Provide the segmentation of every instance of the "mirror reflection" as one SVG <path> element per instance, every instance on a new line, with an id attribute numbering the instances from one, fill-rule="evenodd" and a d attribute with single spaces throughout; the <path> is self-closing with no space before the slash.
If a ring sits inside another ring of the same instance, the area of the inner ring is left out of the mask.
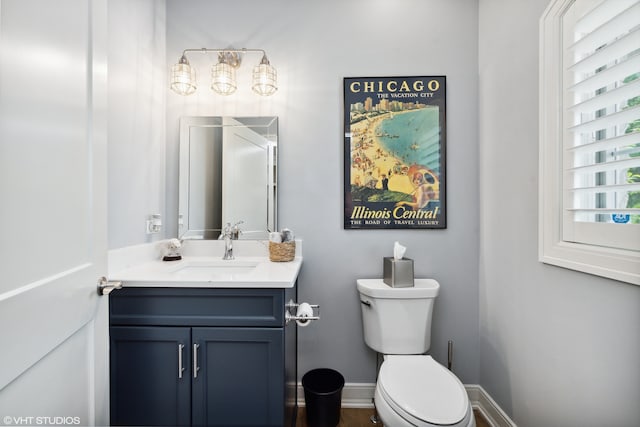
<path id="1" fill-rule="evenodd" d="M 180 121 L 179 192 L 178 237 L 184 239 L 217 239 L 226 223 L 234 224 L 241 221 L 239 239 L 267 239 L 269 232 L 277 229 L 276 219 L 277 195 L 277 117 L 183 117 Z"/>

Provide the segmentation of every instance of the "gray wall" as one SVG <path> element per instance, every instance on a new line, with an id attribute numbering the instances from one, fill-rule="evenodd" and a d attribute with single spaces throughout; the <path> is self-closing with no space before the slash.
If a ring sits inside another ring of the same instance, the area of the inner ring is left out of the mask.
<path id="1" fill-rule="evenodd" d="M 391 255 L 394 240 L 408 247 L 407 256 L 414 259 L 417 277 L 436 277 L 443 286 L 435 306 L 432 347 L 434 357 L 446 364 L 447 340 L 455 340 L 455 369 L 464 383 L 478 383 L 478 222 L 479 204 L 477 170 L 477 1 L 403 0 L 388 2 L 363 0 L 306 2 L 288 0 L 227 2 L 167 0 L 167 67 L 177 61 L 183 48 L 223 48 L 227 46 L 265 49 L 279 74 L 279 91 L 271 98 L 256 97 L 250 90 L 248 72 L 261 58 L 248 56 L 238 75 L 238 93 L 225 98 L 209 90 L 210 66 L 216 56 L 190 55 L 190 61 L 199 70 L 200 88 L 194 95 L 184 98 L 169 92 L 167 99 L 167 224 L 175 223 L 177 197 L 178 118 L 183 115 L 278 115 L 280 135 L 279 180 L 279 226 L 292 228 L 303 241 L 305 259 L 299 282 L 299 300 L 320 304 L 322 320 L 299 331 L 299 374 L 316 367 L 331 367 L 343 373 L 347 382 L 375 382 L 375 354 L 364 345 L 355 279 L 382 276 L 382 257 Z M 391 76 L 411 76 L 416 75 L 447 75 L 447 126 L 448 230 L 359 231 L 342 229 L 343 150 L 342 77 Z"/>
<path id="2" fill-rule="evenodd" d="M 480 0 L 479 57 L 480 86 L 479 99 L 481 208 L 480 291 L 480 383 L 520 427 L 557 426 L 596 426 L 627 427 L 640 425 L 640 331 L 640 287 L 621 283 L 539 263 L 537 259 L 538 123 L 538 21 L 548 1 Z"/>
<path id="3" fill-rule="evenodd" d="M 154 241 L 163 238 L 164 234 L 146 234 L 145 224 L 149 214 L 165 214 L 165 102 L 166 96 L 165 35 L 166 29 L 164 0 L 109 0 L 108 81 L 108 203 L 109 248 L 114 249 L 126 246 Z"/>

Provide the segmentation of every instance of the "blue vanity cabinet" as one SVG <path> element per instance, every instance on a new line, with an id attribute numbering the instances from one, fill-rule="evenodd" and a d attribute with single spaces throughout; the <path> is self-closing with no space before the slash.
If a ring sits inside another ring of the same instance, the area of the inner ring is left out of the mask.
<path id="1" fill-rule="evenodd" d="M 193 380 L 193 426 L 284 426 L 284 366 L 281 362 L 283 351 L 283 335 L 278 329 L 244 328 L 194 328 L 192 334 L 193 341 L 197 347 L 197 363 L 199 369 Z"/>
<path id="2" fill-rule="evenodd" d="M 183 372 L 177 370 L 189 360 L 191 333 L 190 328 L 121 326 L 112 326 L 110 330 L 111 394 L 111 425 L 122 425 L 188 426 L 191 422 L 191 387 L 189 379 L 190 370 L 188 364 Z"/>
<path id="3" fill-rule="evenodd" d="M 284 304 L 290 298 L 295 300 L 295 289 L 225 289 L 125 288 L 110 293 L 111 425 L 245 426 L 278 427 L 295 425 L 295 385 L 296 373 L 296 327 L 284 322 Z"/>

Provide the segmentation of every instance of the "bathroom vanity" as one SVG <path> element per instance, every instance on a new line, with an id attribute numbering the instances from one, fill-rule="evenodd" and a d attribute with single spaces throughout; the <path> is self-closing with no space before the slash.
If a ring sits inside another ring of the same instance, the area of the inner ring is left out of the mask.
<path id="1" fill-rule="evenodd" d="M 114 275 L 112 279 L 123 280 L 124 287 L 109 293 L 111 388 L 111 425 L 250 426 L 295 426 L 297 365 L 296 346 L 297 334 L 295 322 L 286 322 L 285 307 L 288 302 L 297 300 L 297 276 L 302 261 L 300 256 L 290 263 L 273 263 L 265 256 L 238 257 L 232 261 L 220 261 L 218 257 L 203 257 L 192 248 L 192 255 L 178 262 L 153 261 L 134 266 Z M 250 243 L 238 242 L 241 250 Z M 219 244 L 212 241 L 203 245 Z"/>
<path id="2" fill-rule="evenodd" d="M 297 367 L 296 354 L 297 327 L 295 322 L 287 322 L 285 314 L 297 300 L 297 277 L 302 263 L 301 242 L 297 241 L 295 259 L 290 262 L 270 262 L 268 254 L 268 232 L 276 231 L 278 122 L 276 117 L 183 117 L 180 121 L 179 196 L 177 210 L 177 237 L 184 240 L 180 257 L 172 253 L 169 261 L 161 261 L 168 242 L 159 242 L 109 252 L 109 281 L 121 281 L 124 286 L 109 293 L 110 349 L 110 412 L 112 425 L 233 426 L 279 427 L 295 425 Z M 232 241 L 217 241 L 227 222 L 242 224 Z"/>

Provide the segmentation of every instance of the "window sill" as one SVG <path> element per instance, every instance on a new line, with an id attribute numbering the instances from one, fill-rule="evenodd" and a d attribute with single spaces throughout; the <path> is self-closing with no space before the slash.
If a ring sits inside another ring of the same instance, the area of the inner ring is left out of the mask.
<path id="1" fill-rule="evenodd" d="M 555 243 L 540 244 L 541 249 L 538 260 L 544 263 L 624 282 L 640 286 L 640 254 L 636 252 L 612 249 L 589 245 L 555 241 Z"/>

